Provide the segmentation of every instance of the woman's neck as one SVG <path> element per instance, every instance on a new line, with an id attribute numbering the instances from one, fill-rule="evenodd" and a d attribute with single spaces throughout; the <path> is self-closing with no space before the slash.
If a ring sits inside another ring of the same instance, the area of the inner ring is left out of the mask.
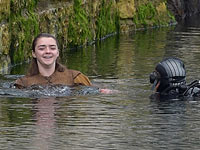
<path id="1" fill-rule="evenodd" d="M 38 68 L 41 75 L 44 76 L 48 77 L 52 75 L 55 71 L 55 64 L 51 65 L 53 66 L 46 66 L 38 65 Z"/>

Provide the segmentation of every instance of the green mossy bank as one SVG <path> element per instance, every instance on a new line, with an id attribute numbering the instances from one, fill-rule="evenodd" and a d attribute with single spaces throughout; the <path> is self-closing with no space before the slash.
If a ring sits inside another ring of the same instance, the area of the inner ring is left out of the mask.
<path id="1" fill-rule="evenodd" d="M 110 34 L 122 32 L 127 32 L 138 29 L 158 26 L 167 25 L 175 21 L 174 17 L 168 10 L 166 4 L 166 0 L 157 0 L 153 1 L 149 0 L 72 0 L 0 0 L 0 62 L 1 60 L 0 68 L 6 67 L 12 64 L 16 64 L 28 60 L 31 55 L 31 43 L 36 34 L 43 32 L 47 32 L 53 34 L 57 37 L 60 44 L 60 51 L 65 51 L 70 47 L 74 47 L 82 45 L 86 45 L 94 41 L 97 41 Z"/>

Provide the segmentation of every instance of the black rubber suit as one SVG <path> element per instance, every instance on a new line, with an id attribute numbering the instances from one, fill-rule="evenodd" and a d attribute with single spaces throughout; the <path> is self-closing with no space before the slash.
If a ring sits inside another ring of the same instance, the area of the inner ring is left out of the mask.
<path id="1" fill-rule="evenodd" d="M 157 95 L 164 97 L 171 98 L 182 98 L 195 97 L 199 97 L 200 95 L 200 81 L 198 80 L 196 80 L 191 83 L 187 85 L 186 82 L 186 72 L 184 64 L 180 59 L 172 57 L 168 58 L 167 58 L 158 63 L 156 67 L 155 66 L 155 71 L 153 71 L 150 75 L 150 83 L 154 84 L 153 85 L 152 89 L 155 89 Z"/>

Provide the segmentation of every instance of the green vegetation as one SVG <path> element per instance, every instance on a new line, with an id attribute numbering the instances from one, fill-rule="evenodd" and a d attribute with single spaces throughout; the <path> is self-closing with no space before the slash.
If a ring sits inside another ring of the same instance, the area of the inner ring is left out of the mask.
<path id="1" fill-rule="evenodd" d="M 72 46 L 76 46 L 84 44 L 88 43 L 87 42 L 92 40 L 92 33 L 90 27 L 90 23 L 87 15 L 85 10 L 84 9 L 81 5 L 81 0 L 74 0 L 73 11 L 70 15 L 69 18 L 68 35 L 68 45 L 72 47 Z"/>
<path id="2" fill-rule="evenodd" d="M 112 1 L 105 2 L 107 1 L 103 0 L 102 1 L 99 14 L 97 21 L 96 27 L 97 26 L 96 34 L 96 38 L 99 39 L 107 35 L 108 34 L 115 33 L 113 32 L 119 31 L 119 16 L 117 10 L 112 8 Z"/>
<path id="3" fill-rule="evenodd" d="M 17 17 L 10 25 L 10 29 L 12 29 L 11 33 L 11 41 L 10 50 L 11 62 L 14 63 L 19 63 L 25 60 L 26 60 L 27 57 L 30 56 L 31 52 L 31 42 L 33 38 L 39 31 L 39 27 L 36 16 L 35 17 L 33 13 L 32 17 L 30 14 L 27 19 L 21 16 Z"/>
<path id="4" fill-rule="evenodd" d="M 93 33 L 92 35 L 94 28 L 92 28 L 92 22 L 91 20 L 95 18 L 93 18 L 87 14 L 85 10 L 81 5 L 81 0 L 75 0 L 74 3 L 73 8 L 74 8 L 72 13 L 71 13 L 69 17 L 68 36 L 68 45 L 70 45 L 70 47 L 75 46 L 86 44 L 87 42 L 91 42 L 93 40 L 100 39 L 105 36 L 109 34 L 113 33 L 119 30 L 119 16 L 116 9 L 112 7 L 112 2 L 108 1 L 102 0 L 100 7 L 100 11 L 97 13 L 99 14 L 97 19 L 95 23 L 96 28 L 96 32 L 95 30 L 96 37 Z"/>
<path id="5" fill-rule="evenodd" d="M 10 7 L 9 3 L 10 5 L 9 1 L 4 1 L 0 0 L 0 24 L 1 22 L 2 21 L 7 20 L 9 17 L 10 9 L 9 5 Z"/>
<path id="6" fill-rule="evenodd" d="M 143 26 L 144 28 L 150 25 L 152 26 L 156 24 L 156 20 L 155 19 L 156 13 L 157 13 L 155 8 L 151 2 L 148 2 L 150 3 L 140 5 L 137 10 L 137 12 L 133 19 L 135 20 L 133 20 L 137 27 L 139 26 Z"/>
<path id="7" fill-rule="evenodd" d="M 38 19 L 34 12 L 34 9 L 37 3 L 36 2 L 38 1 L 29 0 L 25 0 L 22 2 L 24 3 L 13 0 L 11 0 L 11 4 L 10 7 L 11 11 L 10 16 L 10 31 L 11 37 L 10 42 L 10 53 L 11 61 L 13 64 L 22 62 L 24 61 L 30 56 L 31 52 L 31 42 L 33 38 L 39 31 L 39 26 Z"/>
<path id="8" fill-rule="evenodd" d="M 135 23 L 137 29 L 138 28 L 143 28 L 159 26 L 165 25 L 169 25 L 169 23 L 174 21 L 175 23 L 175 19 L 166 8 L 166 6 L 165 2 L 159 4 L 161 5 L 157 6 L 156 6 L 151 2 L 147 2 L 149 3 L 139 5 L 137 9 L 137 11 L 133 18 L 133 22 Z"/>

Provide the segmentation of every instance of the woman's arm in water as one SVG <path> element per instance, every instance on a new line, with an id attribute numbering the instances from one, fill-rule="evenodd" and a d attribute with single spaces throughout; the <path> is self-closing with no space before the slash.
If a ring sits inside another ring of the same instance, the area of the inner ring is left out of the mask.
<path id="1" fill-rule="evenodd" d="M 116 90 L 106 89 L 100 89 L 100 91 L 99 89 L 100 93 L 106 94 L 110 94 L 118 92 Z"/>

